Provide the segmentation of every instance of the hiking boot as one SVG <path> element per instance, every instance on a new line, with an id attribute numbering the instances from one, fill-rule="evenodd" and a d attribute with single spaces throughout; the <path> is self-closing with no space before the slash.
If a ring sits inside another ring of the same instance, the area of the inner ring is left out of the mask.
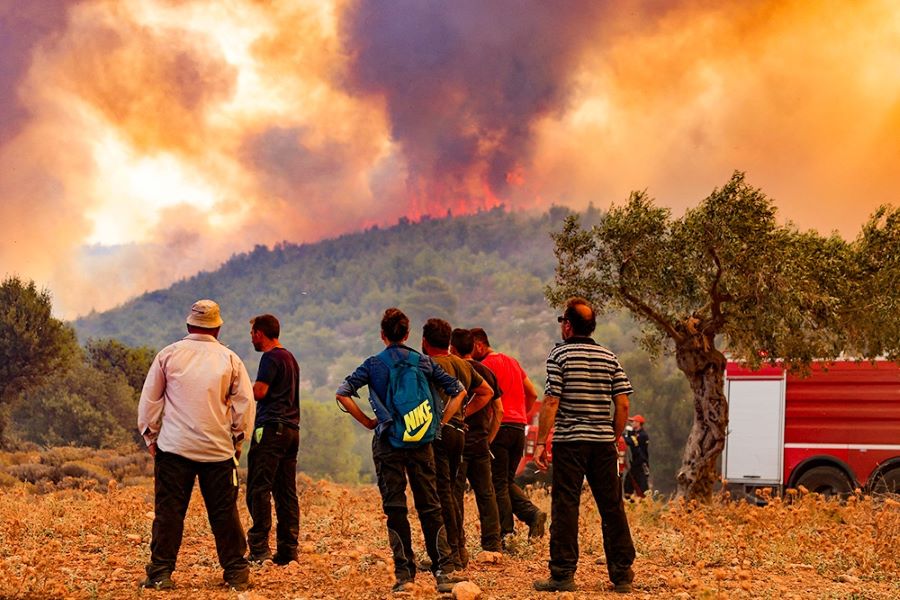
<path id="1" fill-rule="evenodd" d="M 432 572 L 432 563 L 430 559 L 426 558 L 417 563 L 416 567 L 419 572 Z"/>
<path id="2" fill-rule="evenodd" d="M 139 583 L 139 587 L 160 590 L 170 590 L 174 588 L 174 584 L 171 579 L 168 573 L 163 574 L 152 578 L 148 577 Z"/>
<path id="3" fill-rule="evenodd" d="M 437 591 L 440 593 L 450 593 L 455 585 L 468 580 L 467 578 L 454 575 L 451 573 L 443 573 L 439 571 L 435 574 Z"/>
<path id="4" fill-rule="evenodd" d="M 285 554 L 276 553 L 272 558 L 273 564 L 280 566 L 285 566 L 297 560 L 297 555 Z"/>
<path id="5" fill-rule="evenodd" d="M 391 593 L 396 593 L 411 592 L 415 586 L 414 579 L 408 579 L 404 580 L 397 580 L 391 589 Z"/>
<path id="6" fill-rule="evenodd" d="M 633 592 L 633 586 L 631 582 L 621 582 L 614 585 L 614 592 L 622 594 L 629 594 Z"/>
<path id="7" fill-rule="evenodd" d="M 466 548 L 462 547 L 459 550 L 458 556 L 459 562 L 457 566 L 460 571 L 468 567 L 470 557 L 468 552 Z"/>
<path id="8" fill-rule="evenodd" d="M 551 577 L 545 580 L 534 581 L 533 586 L 536 591 L 543 592 L 552 592 L 575 591 L 576 589 L 574 578 L 570 577 L 562 580 L 558 580 Z"/>
<path id="9" fill-rule="evenodd" d="M 538 539 L 543 537 L 546 529 L 547 513 L 540 511 L 533 521 L 529 526 L 529 530 L 528 535 L 529 539 Z"/>
<path id="10" fill-rule="evenodd" d="M 247 559 L 251 564 L 258 565 L 262 565 L 265 561 L 269 560 L 273 560 L 273 556 L 270 551 L 266 550 L 267 551 L 256 553 L 252 552 L 248 555 Z"/>

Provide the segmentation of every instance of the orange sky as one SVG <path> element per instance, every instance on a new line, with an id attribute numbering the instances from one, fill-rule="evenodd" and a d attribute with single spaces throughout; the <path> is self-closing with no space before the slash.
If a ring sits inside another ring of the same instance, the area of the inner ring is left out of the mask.
<path id="1" fill-rule="evenodd" d="M 471 211 L 501 203 L 515 209 L 621 204 L 632 189 L 644 189 L 677 212 L 696 203 L 738 169 L 776 201 L 784 220 L 851 238 L 878 204 L 900 204 L 900 5 L 892 0 L 845 2 L 656 1 L 523 3 L 518 0 L 431 2 L 140 0 L 0 0 L 0 276 L 18 274 L 50 287 L 58 315 L 66 317 L 109 308 L 140 292 L 162 287 L 260 243 L 310 241 L 411 215 Z"/>

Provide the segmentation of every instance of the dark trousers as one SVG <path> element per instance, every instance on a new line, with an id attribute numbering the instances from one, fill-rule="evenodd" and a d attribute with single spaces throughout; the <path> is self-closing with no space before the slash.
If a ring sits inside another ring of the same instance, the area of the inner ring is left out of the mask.
<path id="1" fill-rule="evenodd" d="M 524 427 L 502 425 L 489 449 L 494 456 L 491 467 L 496 500 L 499 513 L 501 534 L 503 536 L 514 533 L 514 515 L 527 524 L 533 524 L 540 511 L 527 497 L 515 482 L 515 474 L 523 454 L 525 439 Z"/>
<path id="2" fill-rule="evenodd" d="M 648 478 L 649 474 L 649 465 L 645 462 L 640 463 L 633 463 L 625 474 L 624 483 L 625 496 L 629 496 L 635 494 L 639 497 L 644 497 L 645 493 L 649 488 Z"/>
<path id="3" fill-rule="evenodd" d="M 449 425 L 443 425 L 441 432 L 441 439 L 435 440 L 433 445 L 436 469 L 436 487 L 441 506 L 443 519 L 446 530 L 447 540 L 450 547 L 453 567 L 449 570 L 462 567 L 464 562 L 462 550 L 461 536 L 464 541 L 463 524 L 461 508 L 457 501 L 456 482 L 465 442 L 465 437 L 463 432 Z M 437 564 L 432 562 L 432 570 L 437 570 Z"/>
<path id="4" fill-rule="evenodd" d="M 460 519 L 464 522 L 464 495 L 467 479 L 473 490 L 479 515 L 481 534 L 481 546 L 484 551 L 501 551 L 500 523 L 499 514 L 492 480 L 490 451 L 486 440 L 482 443 L 470 445 L 467 443 L 457 477 L 457 502 L 460 508 Z M 464 547 L 466 542 L 464 528 L 460 527 L 461 535 L 460 546 Z"/>
<path id="5" fill-rule="evenodd" d="M 237 507 L 238 483 L 236 462 L 232 459 L 216 462 L 199 462 L 157 449 L 154 466 L 155 484 L 155 515 L 152 527 L 151 558 L 146 567 L 146 573 L 152 581 L 175 570 L 177 555 L 182 541 L 185 516 L 190 500 L 195 478 L 199 478 L 200 489 L 206 508 L 220 564 L 224 570 L 225 582 L 236 583 L 247 581 L 249 577 L 249 565 L 244 556 L 247 546 Z"/>
<path id="6" fill-rule="evenodd" d="M 419 518 L 429 559 L 442 571 L 452 571 L 452 558 L 441 513 L 441 507 L 437 492 L 434 454 L 431 444 L 411 449 L 400 449 L 392 447 L 385 434 L 374 437 L 372 445 L 374 465 L 384 513 L 387 518 L 388 538 L 393 556 L 395 577 L 400 581 L 414 580 L 417 568 L 413 551 L 406 496 L 407 477 L 413 496 L 414 504 Z"/>
<path id="7" fill-rule="evenodd" d="M 561 580 L 574 576 L 579 558 L 578 531 L 580 501 L 584 481 L 586 477 L 599 511 L 604 548 L 610 580 L 615 584 L 633 581 L 631 566 L 636 556 L 625 511 L 620 481 L 618 475 L 617 451 L 614 443 L 592 442 L 561 443 L 553 441 L 553 471 L 550 537 L 550 577 Z"/>
<path id="8" fill-rule="evenodd" d="M 278 423 L 264 425 L 262 435 L 258 441 L 255 431 L 248 455 L 247 504 L 253 523 L 247 534 L 250 551 L 254 556 L 264 556 L 269 553 L 269 534 L 272 524 L 272 498 L 274 497 L 275 512 L 277 517 L 276 536 L 277 555 L 286 559 L 294 559 L 297 555 L 299 528 L 299 506 L 296 488 L 296 470 L 299 445 L 299 430 Z"/>

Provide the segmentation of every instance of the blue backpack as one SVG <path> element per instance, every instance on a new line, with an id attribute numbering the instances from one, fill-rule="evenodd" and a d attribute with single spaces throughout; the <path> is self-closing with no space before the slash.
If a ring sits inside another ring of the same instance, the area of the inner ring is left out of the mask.
<path id="1" fill-rule="evenodd" d="M 383 401 L 392 418 L 388 435 L 391 445 L 396 448 L 415 448 L 433 441 L 439 428 L 440 414 L 436 408 L 429 384 L 419 366 L 420 354 L 410 350 L 406 358 L 395 359 L 388 348 L 376 356 L 389 368 L 389 377 L 386 397 Z"/>

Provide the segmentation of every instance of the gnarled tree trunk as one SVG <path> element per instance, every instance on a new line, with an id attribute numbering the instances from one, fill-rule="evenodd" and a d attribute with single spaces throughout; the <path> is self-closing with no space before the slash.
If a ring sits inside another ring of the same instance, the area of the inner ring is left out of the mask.
<path id="1" fill-rule="evenodd" d="M 676 349 L 676 358 L 679 369 L 687 376 L 693 392 L 694 402 L 694 422 L 684 452 L 682 466 L 677 475 L 678 496 L 703 501 L 711 499 L 713 486 L 718 478 L 716 463 L 724 448 L 728 421 L 728 408 L 724 392 L 725 357 L 708 340 L 704 343 L 702 336 L 687 340 Z"/>

